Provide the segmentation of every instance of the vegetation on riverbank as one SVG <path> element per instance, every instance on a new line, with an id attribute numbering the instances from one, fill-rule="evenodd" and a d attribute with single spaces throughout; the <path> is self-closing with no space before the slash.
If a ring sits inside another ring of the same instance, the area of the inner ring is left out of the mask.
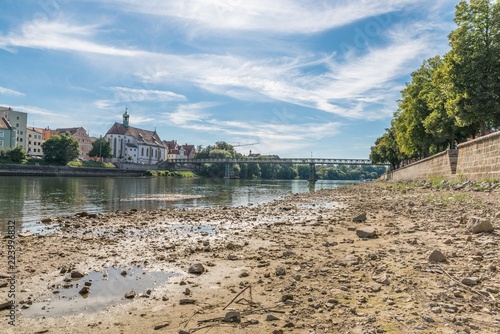
<path id="1" fill-rule="evenodd" d="M 170 177 L 187 178 L 191 178 L 198 177 L 198 175 L 191 171 L 178 171 L 158 170 L 159 171 L 153 170 L 149 170 L 145 172 L 147 176 L 158 177 L 162 177 L 166 176 Z"/>

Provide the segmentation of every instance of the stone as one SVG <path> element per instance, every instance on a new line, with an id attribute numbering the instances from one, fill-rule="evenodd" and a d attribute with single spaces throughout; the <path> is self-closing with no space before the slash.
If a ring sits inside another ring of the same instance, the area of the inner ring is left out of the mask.
<path id="1" fill-rule="evenodd" d="M 433 318 L 426 314 L 422 314 L 422 319 L 429 323 L 433 323 L 436 321 Z"/>
<path id="2" fill-rule="evenodd" d="M 353 222 L 365 222 L 367 218 L 366 217 L 366 213 L 363 213 L 357 216 L 352 219 Z"/>
<path id="3" fill-rule="evenodd" d="M 281 267 L 277 267 L 275 272 L 276 274 L 276 276 L 284 276 L 286 275 L 286 271 L 285 268 Z"/>
<path id="4" fill-rule="evenodd" d="M 271 314 L 270 314 L 266 316 L 266 321 L 274 321 L 281 320 L 275 316 Z"/>
<path id="5" fill-rule="evenodd" d="M 72 279 L 73 278 L 83 278 L 84 276 L 85 275 L 80 272 L 75 270 L 76 271 L 72 271 L 70 275 Z"/>
<path id="6" fill-rule="evenodd" d="M 477 277 L 467 277 L 462 279 L 461 283 L 466 285 L 469 286 L 474 286 L 480 283 L 480 279 Z"/>
<path id="7" fill-rule="evenodd" d="M 45 218 L 41 220 L 41 223 L 48 224 L 52 223 L 52 219 L 50 218 Z"/>
<path id="8" fill-rule="evenodd" d="M 475 217 L 470 217 L 469 220 L 469 231 L 476 234 L 478 233 L 487 232 L 491 232 L 494 230 L 494 226 L 492 224 L 489 220 L 485 218 Z"/>
<path id="9" fill-rule="evenodd" d="M 83 296 L 89 294 L 90 290 L 89 291 L 89 287 L 85 286 L 79 291 L 79 294 Z"/>
<path id="10" fill-rule="evenodd" d="M 227 323 L 241 323 L 241 312 L 231 311 L 227 313 L 226 314 L 223 321 Z"/>
<path id="11" fill-rule="evenodd" d="M 197 264 L 193 264 L 190 268 L 189 266 L 188 272 L 192 274 L 196 274 L 199 275 L 205 272 L 205 268 L 204 267 L 201 263 L 195 263 Z"/>
<path id="12" fill-rule="evenodd" d="M 292 295 L 286 294 L 288 295 L 283 295 L 281 299 L 282 302 L 285 302 L 289 300 L 293 300 L 294 298 L 294 296 Z"/>
<path id="13" fill-rule="evenodd" d="M 348 255 L 348 256 L 342 259 L 339 259 L 334 262 L 337 264 L 343 266 L 350 266 L 359 264 L 359 262 L 360 262 L 358 257 L 353 255 Z"/>
<path id="14" fill-rule="evenodd" d="M 357 228 L 356 231 L 357 236 L 364 239 L 365 238 L 372 238 L 376 237 L 376 231 L 374 228 L 370 227 L 360 227 L 362 228 Z"/>
<path id="15" fill-rule="evenodd" d="M 9 300 L 8 302 L 2 303 L 0 303 L 0 311 L 10 309 L 12 306 L 12 304 Z"/>
<path id="16" fill-rule="evenodd" d="M 436 250 L 433 251 L 429 257 L 429 262 L 434 262 L 438 263 L 440 262 L 444 262 L 446 261 L 446 257 L 441 251 L 436 249 Z"/>
<path id="17" fill-rule="evenodd" d="M 196 302 L 196 300 L 192 299 L 181 299 L 179 302 L 180 305 L 182 305 L 195 304 Z"/>
<path id="18" fill-rule="evenodd" d="M 158 330 L 166 327 L 170 325 L 170 323 L 169 322 L 165 322 L 154 326 L 154 330 Z"/>
<path id="19" fill-rule="evenodd" d="M 126 299 L 132 299 L 136 297 L 136 293 L 134 291 L 130 291 L 126 293 L 125 296 Z"/>
<path id="20" fill-rule="evenodd" d="M 238 256 L 237 256 L 233 254 L 229 254 L 227 257 L 227 259 L 233 261 L 238 260 Z"/>

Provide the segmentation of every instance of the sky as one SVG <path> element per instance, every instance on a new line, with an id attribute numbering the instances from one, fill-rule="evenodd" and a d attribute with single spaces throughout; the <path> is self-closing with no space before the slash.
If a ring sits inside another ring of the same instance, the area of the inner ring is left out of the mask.
<path id="1" fill-rule="evenodd" d="M 389 126 L 402 89 L 426 58 L 444 54 L 449 50 L 448 35 L 456 27 L 453 21 L 456 0 L 251 0 L 2 0 L 0 15 L 0 105 L 28 113 L 28 125 L 42 128 L 83 127 L 94 137 L 104 136 L 114 122 L 122 122 L 122 115 L 127 107 L 131 126 L 157 131 L 161 139 L 206 146 L 221 140 L 231 144 L 241 153 L 277 154 L 281 157 L 349 158 L 367 159 L 374 142 Z"/>

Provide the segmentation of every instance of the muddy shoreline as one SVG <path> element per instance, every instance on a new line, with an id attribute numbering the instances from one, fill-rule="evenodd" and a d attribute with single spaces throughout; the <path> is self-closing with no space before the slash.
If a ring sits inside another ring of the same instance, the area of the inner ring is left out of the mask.
<path id="1" fill-rule="evenodd" d="M 21 234 L 16 239 L 18 316 L 15 327 L 1 326 L 13 333 L 211 333 L 500 333 L 499 293 L 500 193 L 496 190 L 488 191 L 436 190 L 410 184 L 370 183 L 295 195 L 266 204 L 244 207 L 183 210 L 128 211 L 109 214 L 83 214 L 52 219 L 61 226 L 60 230 L 48 235 Z M 92 310 L 92 301 L 103 295 L 96 287 L 100 273 L 110 273 L 115 269 L 131 276 L 138 267 L 143 272 L 173 274 L 163 281 L 153 281 L 145 286 L 126 283 L 125 289 L 136 290 L 134 298 L 127 299 L 122 293 L 106 309 Z M 57 316 L 56 302 L 65 291 L 64 283 L 82 288 L 89 280 L 87 274 L 93 274 L 86 299 L 86 309 L 78 310 L 79 294 L 72 299 L 76 314 Z M 474 233 L 468 230 L 475 217 L 491 222 L 495 231 Z M 41 302 L 47 303 L 39 316 L 22 316 Z M 429 255 L 437 249 L 446 257 L 445 262 L 429 262 Z M 7 288 L 0 288 L 0 303 L 7 301 Z M 68 280 L 73 272 L 83 273 L 84 278 Z M 7 260 L 0 262 L 0 274 L 7 271 Z M 6 325 L 8 311 L 4 310 L 0 314 Z M 1 248 L 1 259 L 7 259 L 6 248 Z M 199 264 L 197 273 L 189 273 L 195 264 Z"/>

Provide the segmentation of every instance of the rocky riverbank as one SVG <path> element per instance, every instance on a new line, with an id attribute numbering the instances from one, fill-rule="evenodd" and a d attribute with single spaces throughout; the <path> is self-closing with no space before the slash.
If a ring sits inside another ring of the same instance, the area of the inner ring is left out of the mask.
<path id="1" fill-rule="evenodd" d="M 129 211 L 103 215 L 81 213 L 75 216 L 54 218 L 52 222 L 60 225 L 60 229 L 48 235 L 21 234 L 16 240 L 18 263 L 17 300 L 19 304 L 18 319 L 12 333 L 358 333 L 500 333 L 499 292 L 500 194 L 497 190 L 475 191 L 432 189 L 417 184 L 371 183 L 296 195 L 257 206 L 185 210 Z M 106 290 L 116 290 L 118 285 L 126 289 L 105 307 L 97 307 Z M 1 304 L 7 297 L 7 287 L 0 288 Z M 74 297 L 64 297 L 66 290 L 77 290 Z M 0 273 L 6 271 L 6 261 L 0 261 Z M 98 289 L 97 285 L 106 281 L 113 285 Z M 64 313 L 66 300 L 74 311 Z M 1 257 L 6 259 L 5 246 Z"/>

